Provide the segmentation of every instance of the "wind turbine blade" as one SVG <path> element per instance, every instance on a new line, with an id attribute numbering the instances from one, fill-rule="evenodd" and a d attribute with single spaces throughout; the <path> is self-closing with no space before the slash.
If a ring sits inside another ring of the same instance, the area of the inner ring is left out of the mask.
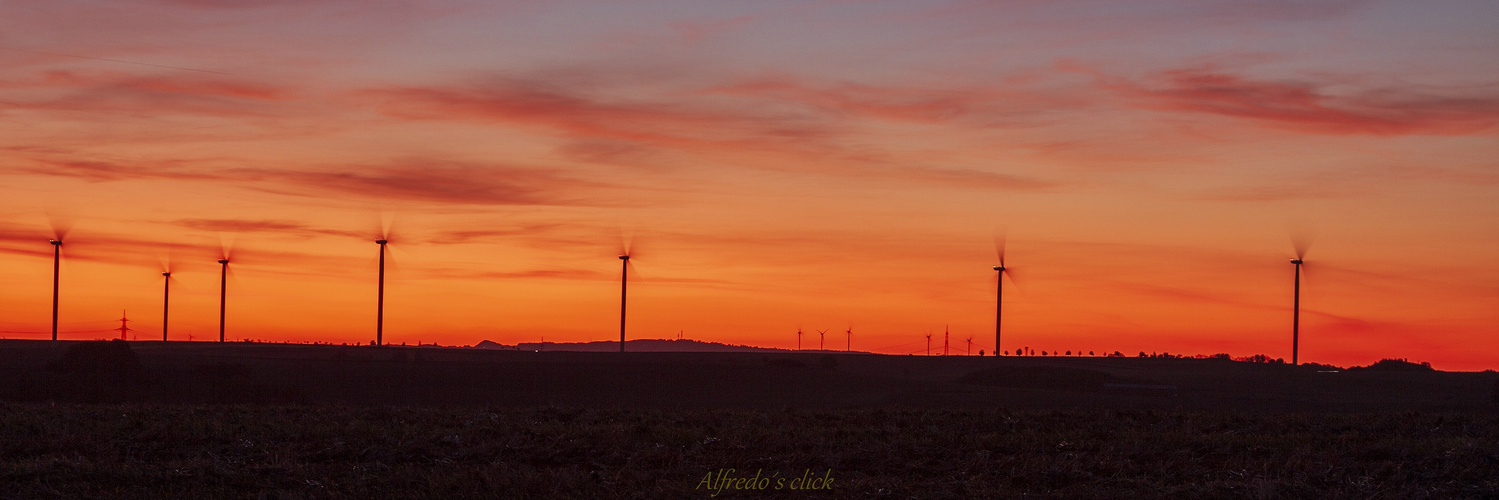
<path id="1" fill-rule="evenodd" d="M 997 258 L 1001 266 L 1004 266 L 1006 248 L 1007 238 L 1005 230 L 996 230 L 994 237 L 994 244 Z"/>
<path id="2" fill-rule="evenodd" d="M 73 217 L 61 215 L 49 212 L 47 215 L 49 225 L 52 231 L 52 235 L 55 240 L 62 241 L 66 238 L 72 229 L 75 221 Z"/>
<path id="3" fill-rule="evenodd" d="M 220 258 L 223 259 L 232 261 L 233 253 L 233 247 L 234 239 L 232 235 L 221 235 L 220 248 Z"/>
<path id="4" fill-rule="evenodd" d="M 1290 237 L 1295 250 L 1297 259 L 1304 259 L 1310 248 L 1317 236 L 1317 232 L 1311 229 L 1304 227 L 1298 227 L 1291 230 Z"/>
<path id="5" fill-rule="evenodd" d="M 639 273 L 634 265 L 634 261 L 633 258 L 626 261 L 625 266 L 628 270 L 628 279 L 632 282 L 648 281 L 644 276 Z"/>
<path id="6" fill-rule="evenodd" d="M 392 236 L 396 233 L 395 229 L 396 225 L 396 216 L 392 213 L 381 213 L 377 233 L 378 239 L 390 240 Z"/>
<path id="7" fill-rule="evenodd" d="M 385 250 L 385 267 L 388 279 L 397 271 L 401 269 L 400 260 L 396 256 L 396 247 L 392 244 L 388 244 Z M 407 255 L 403 251 L 402 255 Z"/>
<path id="8" fill-rule="evenodd" d="M 1017 290 L 1023 291 L 1026 273 L 1022 271 L 1017 271 L 1017 269 L 1012 267 L 1008 267 L 1001 273 L 1008 277 Z"/>

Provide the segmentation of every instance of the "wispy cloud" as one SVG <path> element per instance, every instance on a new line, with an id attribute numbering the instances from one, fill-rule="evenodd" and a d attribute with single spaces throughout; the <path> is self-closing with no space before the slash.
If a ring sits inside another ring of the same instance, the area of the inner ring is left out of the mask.
<path id="1" fill-rule="evenodd" d="M 8 90 L 7 107 L 35 111 L 74 111 L 146 113 L 153 115 L 187 114 L 215 116 L 265 116 L 278 109 L 266 105 L 299 97 L 293 88 L 240 78 L 224 76 L 202 76 L 191 74 L 147 75 L 110 71 L 90 71 L 50 70 L 29 78 L 0 80 L 0 89 Z"/>
<path id="2" fill-rule="evenodd" d="M 573 178 L 553 169 L 494 164 L 430 161 L 413 161 L 403 163 L 371 166 L 361 165 L 314 171 L 283 170 L 260 172 L 276 181 L 256 185 L 255 189 L 271 192 L 309 196 L 332 192 L 374 199 L 485 205 L 574 205 L 605 204 L 603 197 L 589 197 L 587 193 L 610 187 L 604 183 Z"/>
<path id="3" fill-rule="evenodd" d="M 366 232 L 315 227 L 301 222 L 285 220 L 241 219 L 178 219 L 169 223 L 171 224 L 197 230 L 227 233 L 271 233 L 305 235 L 314 234 L 362 238 L 373 235 Z"/>
<path id="4" fill-rule="evenodd" d="M 1307 80 L 1259 80 L 1208 68 L 1165 70 L 1140 81 L 1111 79 L 1103 85 L 1125 96 L 1141 107 L 1168 111 L 1212 114 L 1252 120 L 1268 126 L 1328 135 L 1463 135 L 1481 132 L 1499 122 L 1499 86 L 1462 89 L 1448 89 L 1407 85 L 1400 87 L 1341 89 L 1338 82 Z"/>
<path id="5" fill-rule="evenodd" d="M 959 185 L 984 189 L 1031 190 L 1056 188 L 1058 183 L 1021 174 L 932 165 L 931 155 L 893 154 L 873 144 L 851 144 L 847 139 L 859 120 L 902 120 L 929 124 L 980 105 L 974 96 L 863 87 L 852 97 L 836 99 L 837 89 L 811 91 L 784 83 L 713 87 L 676 96 L 622 98 L 584 86 L 567 86 L 517 78 L 492 78 L 481 83 L 371 89 L 360 94 L 379 101 L 378 109 L 389 116 L 405 120 L 474 122 L 503 127 L 523 127 L 568 138 L 571 142 L 558 151 L 574 159 L 613 164 L 643 164 L 657 157 L 661 151 L 675 151 L 716 159 L 747 168 L 800 171 L 866 178 L 885 178 Z"/>
<path id="6" fill-rule="evenodd" d="M 70 159 L 43 156 L 32 158 L 30 162 L 6 168 L 14 172 L 81 179 L 100 182 L 138 179 L 231 182 L 245 189 L 303 197 L 323 197 L 334 194 L 370 199 L 487 205 L 606 205 L 614 203 L 605 192 L 619 187 L 604 182 L 575 178 L 557 169 L 490 163 L 475 163 L 436 159 L 410 159 L 379 164 L 311 165 L 296 169 L 275 169 L 241 166 L 223 166 L 215 162 L 205 162 L 208 166 L 185 160 L 154 161 L 141 163 Z"/>

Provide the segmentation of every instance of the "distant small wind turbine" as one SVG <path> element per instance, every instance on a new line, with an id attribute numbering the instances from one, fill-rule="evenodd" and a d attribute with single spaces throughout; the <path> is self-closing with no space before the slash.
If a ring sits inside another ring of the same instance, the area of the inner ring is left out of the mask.
<path id="1" fill-rule="evenodd" d="M 931 343 L 932 335 L 933 334 L 929 333 L 926 335 L 927 343 L 926 355 L 930 356 L 931 354 Z"/>
<path id="2" fill-rule="evenodd" d="M 846 352 L 851 351 L 851 327 L 850 325 L 846 331 Z"/>
<path id="3" fill-rule="evenodd" d="M 825 350 L 825 333 L 828 331 L 825 329 L 821 330 L 817 330 L 820 336 L 819 350 Z"/>
<path id="4" fill-rule="evenodd" d="M 797 332 L 797 350 L 801 350 L 803 332 L 800 326 Z"/>

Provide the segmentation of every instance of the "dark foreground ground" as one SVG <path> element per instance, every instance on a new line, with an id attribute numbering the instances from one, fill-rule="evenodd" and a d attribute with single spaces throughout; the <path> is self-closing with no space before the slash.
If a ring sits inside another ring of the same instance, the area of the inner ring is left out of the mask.
<path id="1" fill-rule="evenodd" d="M 707 498 L 850 498 L 992 498 L 1041 497 L 1110 498 L 1493 498 L 1499 495 L 1499 418 L 1493 415 L 1373 414 L 1256 414 L 1145 410 L 1004 411 L 1000 410 L 682 410 L 356 408 L 352 407 L 8 404 L 0 407 L 0 494 L 12 498 Z M 760 476 L 764 490 L 713 489 L 727 468 L 735 478 Z M 825 490 L 792 489 L 803 476 L 833 479 Z"/>
<path id="2" fill-rule="evenodd" d="M 944 498 L 1074 497 L 1265 498 L 1499 498 L 1499 418 L 1494 373 L 1365 370 L 1325 373 L 1315 368 L 1205 360 L 1114 358 L 932 358 L 848 354 L 644 353 L 549 353 L 404 348 L 141 342 L 84 348 L 40 342 L 0 341 L 0 496 L 11 498 L 711 498 Z"/>

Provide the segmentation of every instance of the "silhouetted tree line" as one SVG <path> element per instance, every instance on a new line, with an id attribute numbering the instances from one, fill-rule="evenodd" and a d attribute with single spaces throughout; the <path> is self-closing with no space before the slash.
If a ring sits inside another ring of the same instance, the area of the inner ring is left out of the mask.
<path id="1" fill-rule="evenodd" d="M 1284 364 L 1285 362 L 1283 358 L 1271 358 L 1263 354 L 1256 354 L 1256 355 L 1244 357 L 1234 358 L 1235 361 L 1239 361 L 1257 363 L 1261 363 Z"/>
<path id="2" fill-rule="evenodd" d="M 1435 371 L 1429 362 L 1414 363 L 1404 358 L 1395 359 L 1385 358 L 1366 367 L 1350 367 L 1349 371 L 1367 370 L 1382 371 Z"/>

